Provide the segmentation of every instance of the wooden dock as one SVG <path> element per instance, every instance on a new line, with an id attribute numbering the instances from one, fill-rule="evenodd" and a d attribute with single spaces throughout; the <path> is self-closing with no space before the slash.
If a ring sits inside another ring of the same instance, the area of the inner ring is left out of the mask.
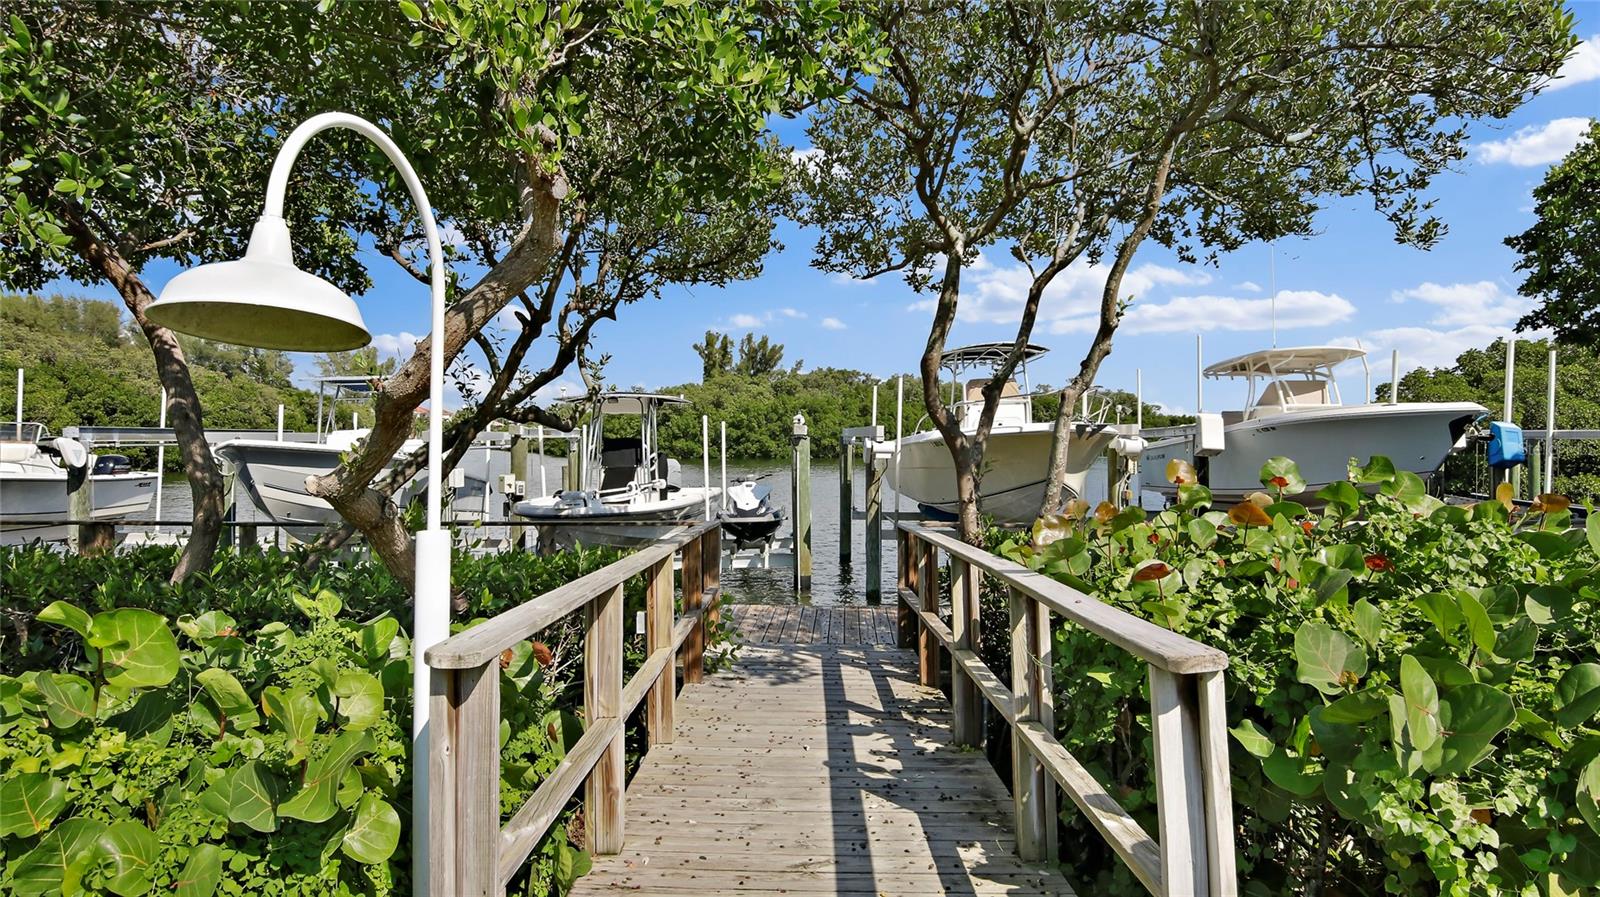
<path id="1" fill-rule="evenodd" d="M 627 787 L 622 853 L 595 859 L 594 869 L 575 886 L 574 897 L 617 894 L 1069 895 L 1073 892 L 1058 872 L 1018 859 L 1011 824 L 1012 800 L 982 753 L 952 745 L 947 701 L 941 692 L 918 685 L 915 654 L 893 647 L 893 609 L 871 607 L 807 608 L 744 606 L 722 609 L 749 636 L 732 670 L 714 675 L 678 696 L 676 741 L 653 748 Z"/>

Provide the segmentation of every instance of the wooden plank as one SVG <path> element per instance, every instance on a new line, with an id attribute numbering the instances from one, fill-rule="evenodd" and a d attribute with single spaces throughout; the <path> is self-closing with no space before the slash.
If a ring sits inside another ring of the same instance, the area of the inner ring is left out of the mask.
<path id="1" fill-rule="evenodd" d="M 424 656 L 430 667 L 464 669 L 497 661 L 503 651 L 582 607 L 605 592 L 646 571 L 664 557 L 670 557 L 679 545 L 698 544 L 698 538 L 712 523 L 688 527 L 613 563 L 496 616 L 429 648 Z"/>
<path id="2" fill-rule="evenodd" d="M 1174 673 L 1195 673 L 1226 669 L 1228 660 L 1224 652 L 1175 633 L 1149 621 L 1132 615 L 1041 574 L 967 544 L 947 533 L 912 523 L 902 523 L 901 527 L 910 538 L 921 540 L 1002 579 L 1010 586 L 1043 603 L 1056 613 L 1154 665 Z"/>
<path id="3" fill-rule="evenodd" d="M 1207 858 L 1212 893 L 1218 897 L 1237 897 L 1238 891 L 1229 756 L 1223 671 L 1215 671 L 1194 676 L 1198 688 L 1199 744 L 1201 757 L 1204 812 L 1207 835 Z"/>
<path id="4" fill-rule="evenodd" d="M 620 719 L 602 720 L 588 729 L 567 753 L 555 769 L 517 811 L 500 834 L 498 874 L 502 887 L 518 872 L 532 850 L 537 845 L 620 733 L 622 724 Z"/>
<path id="5" fill-rule="evenodd" d="M 584 715 L 591 726 L 607 720 L 619 720 L 622 716 L 622 675 L 624 628 L 623 616 L 624 594 L 622 585 L 618 584 L 606 595 L 588 605 L 584 653 Z M 619 729 L 609 741 L 586 781 L 585 826 L 590 852 L 599 855 L 613 854 L 621 851 L 624 833 L 625 748 L 623 733 Z"/>
<path id="6" fill-rule="evenodd" d="M 1049 607 L 1035 601 L 1030 603 L 1036 618 L 1031 633 L 1034 640 L 1033 655 L 1035 660 L 1032 702 L 1036 720 L 1045 732 L 1054 732 L 1053 683 L 1054 673 L 1052 632 Z M 1058 860 L 1058 827 L 1054 821 L 1058 818 L 1059 804 L 1056 786 L 1040 763 L 1041 814 L 1045 822 L 1044 832 L 1043 860 L 1054 863 Z M 1035 762 L 1041 762 L 1034 756 Z"/>
<path id="7" fill-rule="evenodd" d="M 982 696 L 1009 722 L 1014 722 L 1015 696 L 990 669 L 975 652 L 961 649 L 951 651 L 953 660 L 973 682 Z"/>
<path id="8" fill-rule="evenodd" d="M 981 643 L 980 608 L 981 572 L 962 558 L 951 555 L 949 559 L 952 609 L 952 639 L 949 646 L 952 653 L 952 697 L 953 713 L 952 736 L 955 744 L 973 747 L 982 746 L 984 739 L 984 717 L 983 696 L 973 678 L 954 654 L 959 650 L 975 654 Z"/>
<path id="9" fill-rule="evenodd" d="M 697 539 L 692 539 L 683 544 L 680 578 L 681 578 L 682 605 L 685 613 L 698 612 L 703 606 L 704 593 L 703 570 L 700 556 L 701 542 Z M 684 683 L 688 685 L 702 682 L 704 668 L 705 632 L 703 626 L 697 626 L 687 642 L 683 656 Z"/>
<path id="10" fill-rule="evenodd" d="M 457 801 L 455 851 L 455 893 L 477 897 L 488 897 L 502 893 L 496 873 L 500 832 L 499 757 L 500 671 L 498 662 L 458 672 L 455 677 L 455 739 L 456 744 L 455 797 Z"/>
<path id="11" fill-rule="evenodd" d="M 1183 678 L 1152 665 L 1149 669 L 1153 750 L 1152 764 L 1155 771 L 1162 877 L 1167 893 L 1206 897 L 1210 894 L 1200 752 L 1194 703 L 1185 699 Z"/>
<path id="12" fill-rule="evenodd" d="M 1051 777 L 1088 818 L 1145 887 L 1157 896 L 1164 893 L 1161 886 L 1161 858 L 1159 846 L 1086 769 L 1039 723 L 1030 721 L 1017 724 L 1013 735 L 1025 741 L 1033 756 L 1043 764 Z"/>
<path id="13" fill-rule="evenodd" d="M 676 650 L 672 640 L 675 628 L 672 562 L 670 556 L 659 560 L 647 573 L 646 642 L 652 656 L 646 667 L 659 658 L 660 662 L 649 677 L 648 702 L 646 713 L 647 736 L 650 746 L 674 741 L 676 678 L 674 663 Z M 623 716 L 631 713 L 637 701 L 625 694 L 623 700 Z M 634 678 L 635 682 L 644 673 L 643 669 Z M 625 693 L 634 685 L 631 681 Z"/>
<path id="14" fill-rule="evenodd" d="M 901 580 L 897 592 L 902 594 L 906 591 L 920 595 L 922 541 L 909 530 L 902 529 Z M 902 600 L 897 603 L 897 645 L 902 648 L 911 648 L 916 641 L 916 620 L 913 607 Z"/>
<path id="15" fill-rule="evenodd" d="M 922 559 L 923 567 L 919 580 L 919 591 L 920 603 L 918 609 L 922 615 L 938 620 L 939 597 L 938 552 L 933 546 L 927 545 Z M 918 642 L 919 664 L 919 680 L 923 685 L 935 688 L 940 685 L 941 660 L 941 646 L 936 635 L 925 622 L 920 629 Z"/>
<path id="16" fill-rule="evenodd" d="M 457 671 L 433 669 L 430 674 L 429 719 L 428 724 L 429 752 L 425 783 L 414 783 L 414 793 L 427 793 L 429 818 L 425 849 L 429 860 L 430 893 L 448 893 L 455 888 L 456 874 L 457 811 L 455 769 L 460 751 L 456 731 L 456 678 L 461 674 Z"/>
<path id="17" fill-rule="evenodd" d="M 1053 830 L 1055 821 L 1044 816 L 1044 790 L 1047 786 L 1042 766 L 1032 755 L 1023 739 L 1013 737 L 1012 742 L 1012 789 L 1019 853 L 1024 860 L 1039 861 L 1047 857 L 1047 826 Z M 1030 595 L 1012 587 L 1008 592 L 1012 662 L 1011 688 L 1014 698 L 1014 723 L 1037 720 L 1038 712 L 1038 685 L 1035 632 L 1037 617 Z"/>

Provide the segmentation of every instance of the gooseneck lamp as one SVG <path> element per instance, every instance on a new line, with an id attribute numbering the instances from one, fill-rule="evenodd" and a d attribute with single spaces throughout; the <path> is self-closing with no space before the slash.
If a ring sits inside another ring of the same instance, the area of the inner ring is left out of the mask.
<path id="1" fill-rule="evenodd" d="M 324 352 L 348 350 L 367 345 L 372 339 L 352 298 L 328 281 L 298 268 L 293 261 L 290 235 L 282 213 L 290 170 L 305 144 L 316 134 L 337 127 L 357 132 L 378 146 L 401 174 L 422 220 L 429 253 L 432 297 L 430 351 L 427 487 L 427 530 L 416 534 L 413 642 L 413 883 L 416 894 L 428 893 L 428 771 L 430 671 L 424 661 L 424 650 L 449 637 L 450 535 L 442 526 L 442 420 L 444 365 L 441 337 L 444 331 L 446 278 L 438 229 L 425 191 L 414 170 L 393 140 L 370 121 L 345 113 L 323 113 L 310 118 L 289 134 L 271 169 L 263 212 L 253 229 L 244 259 L 202 265 L 174 276 L 144 314 L 152 322 L 182 333 L 233 344 L 281 350 Z"/>

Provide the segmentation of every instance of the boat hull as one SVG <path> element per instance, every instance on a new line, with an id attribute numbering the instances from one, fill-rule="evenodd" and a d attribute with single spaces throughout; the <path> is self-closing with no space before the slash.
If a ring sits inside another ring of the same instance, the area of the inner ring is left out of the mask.
<path id="1" fill-rule="evenodd" d="M 1259 478 L 1261 466 L 1272 457 L 1286 457 L 1296 462 L 1310 494 L 1332 482 L 1347 480 L 1350 460 L 1365 464 L 1372 455 L 1385 455 L 1400 469 L 1430 479 L 1457 444 L 1466 425 L 1486 411 L 1474 403 L 1405 403 L 1344 406 L 1323 410 L 1280 413 L 1225 426 L 1223 452 L 1204 460 L 1203 480 L 1218 501 L 1236 501 L 1263 488 Z M 1141 461 L 1141 487 L 1170 499 L 1177 489 L 1165 480 L 1165 467 L 1171 459 L 1194 460 L 1192 435 L 1181 435 L 1151 443 Z"/>
<path id="2" fill-rule="evenodd" d="M 624 503 L 590 503 L 576 507 L 562 504 L 558 498 L 541 498 L 518 502 L 512 511 L 518 516 L 549 525 L 539 526 L 540 550 L 565 550 L 575 544 L 631 547 L 656 541 L 671 528 L 688 521 L 704 520 L 708 500 L 714 509 L 720 497 L 719 488 L 685 487 L 674 492 L 664 499 L 641 500 Z"/>
<path id="3" fill-rule="evenodd" d="M 27 520 L 57 520 L 69 517 L 66 474 L 63 470 L 57 475 L 0 476 L 0 513 L 9 521 L 0 532 L 0 544 L 20 544 L 37 540 L 58 541 L 68 538 L 67 526 L 30 525 Z M 92 475 L 93 499 L 93 518 L 99 520 L 121 519 L 142 514 L 149 508 L 154 496 L 157 474 L 153 472 L 131 472 L 115 474 Z"/>
<path id="4" fill-rule="evenodd" d="M 1054 426 L 1047 424 L 1035 424 L 993 431 L 986 449 L 979 498 L 980 512 L 1004 523 L 1028 523 L 1037 516 L 1046 490 Z M 954 463 L 942 437 L 935 431 L 904 438 L 898 465 L 891 463 L 887 472 L 891 486 L 929 512 L 953 516 L 959 510 Z M 1119 433 L 1111 426 L 1079 426 L 1069 444 L 1068 468 L 1063 484 L 1064 499 L 1081 498 L 1089 471 Z"/>

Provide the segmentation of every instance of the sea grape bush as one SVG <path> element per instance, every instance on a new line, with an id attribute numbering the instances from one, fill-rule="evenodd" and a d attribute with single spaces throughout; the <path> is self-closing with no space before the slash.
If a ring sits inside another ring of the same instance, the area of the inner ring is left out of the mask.
<path id="1" fill-rule="evenodd" d="M 176 555 L 170 548 L 105 558 L 74 558 L 40 548 L 0 550 L 9 640 L 0 656 L 0 894 L 33 895 L 380 895 L 409 893 L 411 646 L 391 607 L 404 614 L 404 594 L 376 563 L 305 570 L 297 554 L 222 554 L 211 571 L 175 588 L 165 581 Z M 581 733 L 581 627 L 577 615 L 512 648 L 502 659 L 502 814 L 508 817 L 555 767 Z M 620 558 L 614 550 L 578 550 L 548 557 L 520 553 L 456 561 L 458 630 Z M 588 856 L 568 838 L 569 812 L 538 847 L 510 889 L 511 894 L 545 895 L 565 892 L 588 867 Z M 624 590 L 628 613 L 643 607 L 642 582 Z M 644 658 L 636 637 L 624 657 L 630 670 Z"/>
<path id="2" fill-rule="evenodd" d="M 1315 494 L 1316 511 L 1297 500 L 1307 487 L 1291 460 L 1274 458 L 1261 471 L 1263 490 L 1234 507 L 1219 508 L 1185 463 L 1167 471 L 1179 487 L 1176 505 L 1157 514 L 1078 504 L 1035 524 L 1030 539 L 995 536 L 996 549 L 1019 562 L 1229 653 L 1228 710 L 1241 877 L 1247 893 L 1578 894 L 1600 887 L 1600 686 L 1600 519 L 1588 514 L 1586 530 L 1573 528 L 1567 499 L 1548 494 L 1526 512 L 1495 499 L 1467 507 L 1448 506 L 1427 495 L 1422 480 L 1378 456 Z M 1142 663 L 1074 626 L 1054 632 L 1057 723 L 1061 740 L 1154 832 L 1146 674 Z M 1108 850 L 1082 883 L 1097 892 L 1143 893 Z M 1093 845 L 1099 840 L 1069 811 L 1063 819 Z"/>

